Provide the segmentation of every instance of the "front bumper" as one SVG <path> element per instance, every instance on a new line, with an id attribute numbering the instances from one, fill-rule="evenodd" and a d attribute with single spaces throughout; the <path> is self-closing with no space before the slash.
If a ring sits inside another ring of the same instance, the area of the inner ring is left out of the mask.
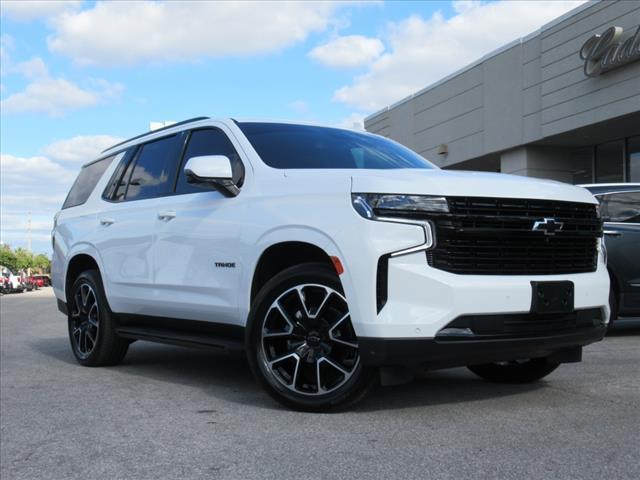
<path id="1" fill-rule="evenodd" d="M 593 326 L 552 334 L 521 337 L 506 337 L 453 339 L 449 338 L 419 339 L 391 339 L 362 337 L 358 340 L 361 358 L 364 364 L 370 366 L 393 366 L 435 369 L 531 358 L 551 357 L 551 360 L 560 363 L 580 360 L 581 347 L 601 340 L 605 335 L 606 327 L 598 318 L 594 318 Z"/>
<path id="2" fill-rule="evenodd" d="M 452 321 L 462 316 L 474 315 L 521 314 L 530 312 L 532 305 L 532 282 L 571 281 L 574 286 L 574 306 L 575 310 L 601 309 L 602 321 L 606 324 L 609 320 L 608 296 L 609 292 L 609 276 L 604 263 L 600 260 L 597 271 L 589 273 L 554 275 L 459 275 L 432 268 L 427 264 L 424 251 L 413 254 L 389 258 L 386 278 L 387 298 L 379 312 L 375 311 L 376 299 L 369 300 L 365 294 L 359 298 L 367 300 L 367 304 L 360 304 L 353 317 L 354 327 L 359 338 L 408 339 L 432 339 Z"/>

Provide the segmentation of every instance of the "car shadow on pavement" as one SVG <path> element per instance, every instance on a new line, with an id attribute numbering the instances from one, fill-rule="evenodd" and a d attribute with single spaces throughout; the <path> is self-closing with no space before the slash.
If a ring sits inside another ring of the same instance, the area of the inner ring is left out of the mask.
<path id="1" fill-rule="evenodd" d="M 279 410 L 285 409 L 268 397 L 252 376 L 246 360 L 243 356 L 233 356 L 212 351 L 185 348 L 142 342 L 135 342 L 121 365 L 106 368 L 111 374 L 124 375 L 202 389 L 204 393 L 229 402 L 244 404 L 260 408 Z M 416 379 L 408 384 L 378 388 L 362 402 L 353 408 L 358 412 L 369 412 L 447 404 L 454 404 L 492 399 L 521 394 L 544 387 L 544 381 L 525 385 L 498 385 L 483 381 L 465 369 L 449 369 L 418 374 Z M 36 340 L 32 344 L 35 350 L 58 361 L 80 368 L 73 357 L 66 337 L 58 337 Z"/>

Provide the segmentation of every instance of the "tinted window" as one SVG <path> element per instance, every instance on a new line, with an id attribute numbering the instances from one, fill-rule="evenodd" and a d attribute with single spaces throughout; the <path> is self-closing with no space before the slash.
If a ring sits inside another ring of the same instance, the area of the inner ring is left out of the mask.
<path id="1" fill-rule="evenodd" d="M 123 175 L 124 170 L 130 163 L 131 159 L 134 154 L 137 147 L 133 147 L 123 153 L 122 157 L 103 194 L 103 198 L 108 199 L 122 199 L 126 190 L 126 180 L 129 176 Z"/>
<path id="2" fill-rule="evenodd" d="M 115 155 L 94 162 L 82 168 L 71 189 L 67 196 L 62 208 L 63 209 L 84 204 L 87 200 L 98 182 L 115 157 Z"/>
<path id="3" fill-rule="evenodd" d="M 230 159 L 233 167 L 233 178 L 236 185 L 241 186 L 244 172 L 243 166 L 239 156 L 225 133 L 218 129 L 206 129 L 196 130 L 192 132 L 184 155 L 184 159 L 179 174 L 176 193 L 186 193 L 203 192 L 204 190 L 196 184 L 189 184 L 183 170 L 188 159 L 198 156 L 211 155 L 225 155 Z"/>
<path id="4" fill-rule="evenodd" d="M 126 171 L 124 178 L 128 178 L 128 185 L 125 196 L 127 200 L 136 200 L 166 195 L 172 192 L 174 184 L 183 136 L 181 133 L 172 136 L 144 144 L 137 155 L 130 176 Z"/>
<path id="5" fill-rule="evenodd" d="M 635 223 L 640 223 L 640 192 L 625 192 L 623 193 L 613 193 L 599 196 L 601 214 L 604 221 L 614 222 Z"/>
<path id="6" fill-rule="evenodd" d="M 271 167 L 285 169 L 306 169 L 313 168 L 322 169 L 337 168 L 370 169 L 395 169 L 410 168 L 431 169 L 436 167 L 414 152 L 396 143 L 378 136 L 332 128 L 299 125 L 268 123 L 238 123 L 241 129 L 265 163 Z"/>

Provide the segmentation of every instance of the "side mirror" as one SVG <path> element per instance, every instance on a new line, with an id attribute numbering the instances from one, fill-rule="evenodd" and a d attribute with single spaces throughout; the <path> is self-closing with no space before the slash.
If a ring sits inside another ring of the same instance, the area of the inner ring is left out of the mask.
<path id="1" fill-rule="evenodd" d="M 228 196 L 237 196 L 240 190 L 233 180 L 233 172 L 231 162 L 229 158 L 223 155 L 208 155 L 206 156 L 198 156 L 189 158 L 185 165 L 184 170 L 188 183 L 199 184 L 205 187 L 220 189 Z"/>

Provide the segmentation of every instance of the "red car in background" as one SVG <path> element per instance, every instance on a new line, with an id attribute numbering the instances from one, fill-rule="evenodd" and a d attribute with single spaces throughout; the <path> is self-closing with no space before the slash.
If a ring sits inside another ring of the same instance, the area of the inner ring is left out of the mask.
<path id="1" fill-rule="evenodd" d="M 50 278 L 46 275 L 34 275 L 33 277 L 34 281 L 38 288 L 40 288 L 50 286 Z"/>

